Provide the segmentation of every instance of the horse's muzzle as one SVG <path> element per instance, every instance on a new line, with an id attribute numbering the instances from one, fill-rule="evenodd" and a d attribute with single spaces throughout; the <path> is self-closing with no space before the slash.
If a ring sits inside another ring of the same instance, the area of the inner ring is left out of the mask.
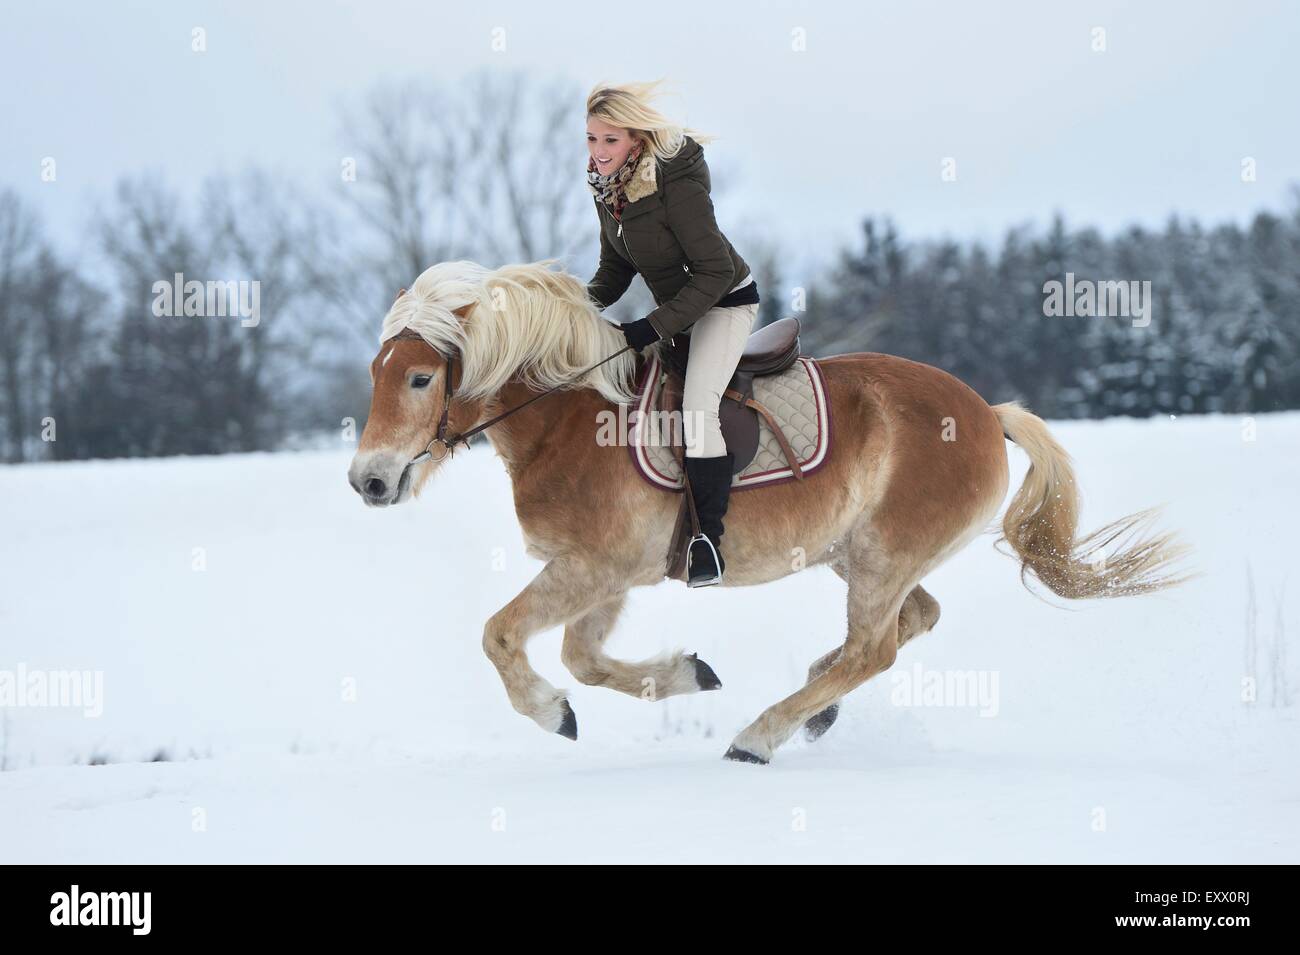
<path id="1" fill-rule="evenodd" d="M 349 483 L 367 505 L 381 507 L 402 503 L 410 497 L 412 479 L 410 466 L 401 467 L 397 459 L 384 460 L 389 456 L 369 456 L 367 460 L 354 459 L 348 475 Z"/>

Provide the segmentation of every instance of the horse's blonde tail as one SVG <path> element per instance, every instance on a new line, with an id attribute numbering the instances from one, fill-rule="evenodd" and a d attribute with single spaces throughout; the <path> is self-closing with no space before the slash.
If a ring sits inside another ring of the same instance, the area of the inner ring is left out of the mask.
<path id="1" fill-rule="evenodd" d="M 1070 459 L 1042 420 L 1015 402 L 992 406 L 1008 438 L 1023 449 L 1032 464 L 1023 483 L 1010 502 L 1003 520 L 1001 541 L 1008 542 L 1022 563 L 1022 581 L 1031 573 L 1058 596 L 1074 599 L 1127 596 L 1163 589 L 1185 581 L 1186 576 L 1170 576 L 1167 568 L 1187 551 L 1171 534 L 1150 532 L 1154 508 L 1114 521 L 1081 539 L 1076 539 L 1079 496 Z"/>

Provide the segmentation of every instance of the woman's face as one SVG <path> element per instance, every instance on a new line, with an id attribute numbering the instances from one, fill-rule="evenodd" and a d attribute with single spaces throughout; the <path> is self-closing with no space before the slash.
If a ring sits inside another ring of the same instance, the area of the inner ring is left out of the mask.
<path id="1" fill-rule="evenodd" d="M 589 117 L 587 127 L 587 139 L 590 155 L 595 162 L 597 171 L 602 175 L 607 175 L 620 168 L 636 144 L 630 130 L 609 125 L 594 117 Z"/>

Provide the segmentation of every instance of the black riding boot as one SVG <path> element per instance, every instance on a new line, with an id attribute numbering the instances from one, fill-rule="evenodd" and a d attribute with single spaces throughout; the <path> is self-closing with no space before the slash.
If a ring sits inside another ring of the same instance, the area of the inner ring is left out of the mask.
<path id="1" fill-rule="evenodd" d="M 723 518 L 727 509 L 732 478 L 733 454 L 729 452 L 723 455 L 707 458 L 684 456 L 685 466 L 698 518 L 701 534 L 708 540 L 696 539 L 690 546 L 688 557 L 688 586 L 695 587 L 720 583 L 725 564 L 720 552 L 720 540 L 723 534 Z"/>

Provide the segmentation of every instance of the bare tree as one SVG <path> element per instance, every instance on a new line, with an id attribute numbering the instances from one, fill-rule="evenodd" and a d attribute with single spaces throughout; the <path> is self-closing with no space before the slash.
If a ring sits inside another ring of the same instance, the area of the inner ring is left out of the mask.
<path id="1" fill-rule="evenodd" d="M 78 406 L 76 417 L 86 444 L 85 454 L 147 455 L 248 450 L 271 446 L 280 430 L 280 419 L 257 347 L 259 328 L 228 314 L 172 315 L 155 313 L 156 283 L 171 283 L 178 272 L 187 283 L 225 280 L 221 229 L 186 214 L 183 204 L 153 179 L 141 177 L 119 183 L 115 205 L 98 219 L 98 230 L 104 252 L 116 276 L 116 320 L 109 359 L 94 377 L 98 392 Z"/>
<path id="2" fill-rule="evenodd" d="M 595 219 L 582 177 L 584 166 L 582 95 L 565 82 L 542 82 L 525 74 L 480 73 L 454 87 L 415 82 L 375 89 L 358 108 L 344 112 L 344 138 L 348 155 L 355 160 L 355 180 L 341 183 L 345 214 L 320 247 L 320 280 L 347 325 L 359 321 L 368 346 L 396 290 L 437 262 L 469 257 L 486 265 L 567 257 L 596 247 Z"/>
<path id="3" fill-rule="evenodd" d="M 0 458 L 11 461 L 23 460 L 26 440 L 31 433 L 28 405 L 31 386 L 29 371 L 36 331 L 31 314 L 31 290 L 41 252 L 39 228 L 36 219 L 11 190 L 4 190 L 0 195 L 0 417 L 4 425 L 3 437 L 0 441 Z"/>

